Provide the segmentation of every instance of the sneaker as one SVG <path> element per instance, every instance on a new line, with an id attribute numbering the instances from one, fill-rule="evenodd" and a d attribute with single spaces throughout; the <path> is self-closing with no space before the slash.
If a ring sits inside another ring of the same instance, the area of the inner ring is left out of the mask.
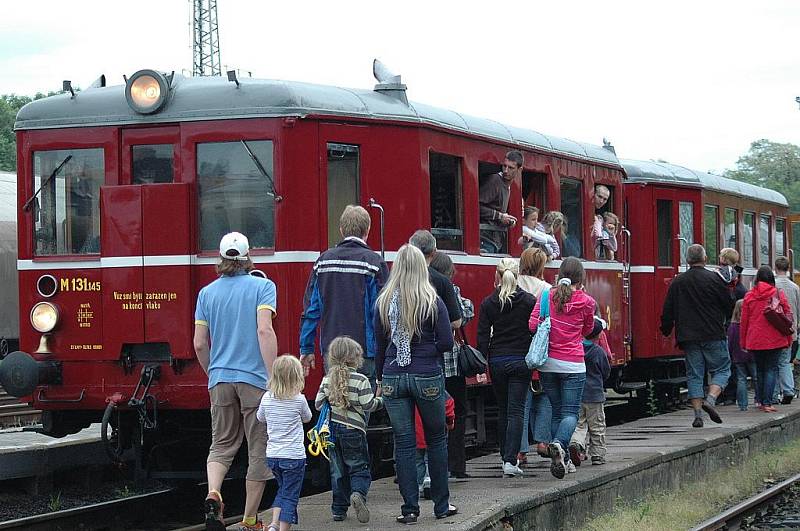
<path id="1" fill-rule="evenodd" d="M 580 466 L 582 459 L 582 449 L 578 443 L 570 443 L 568 449 L 570 457 L 571 462 L 576 466 Z"/>
<path id="2" fill-rule="evenodd" d="M 537 453 L 540 457 L 549 459 L 550 457 L 548 446 L 546 443 L 541 442 L 537 444 L 536 451 Z"/>
<path id="3" fill-rule="evenodd" d="M 249 525 L 241 521 L 238 525 L 238 531 L 264 531 L 265 527 L 261 521 L 257 521 L 255 525 Z"/>
<path id="4" fill-rule="evenodd" d="M 746 406 L 741 406 L 739 407 L 740 411 L 747 411 L 748 409 L 748 407 Z"/>
<path id="5" fill-rule="evenodd" d="M 367 504 L 366 498 L 360 492 L 355 492 L 351 494 L 350 500 L 351 504 L 355 511 L 357 520 L 361 523 L 365 523 L 369 522 L 370 514 Z"/>
<path id="6" fill-rule="evenodd" d="M 594 465 L 604 465 L 606 462 L 605 457 L 601 456 L 592 456 L 591 461 L 593 466 Z"/>
<path id="7" fill-rule="evenodd" d="M 416 524 L 418 519 L 418 514 L 412 513 L 401 515 L 396 517 L 396 521 L 401 524 L 410 525 Z"/>
<path id="8" fill-rule="evenodd" d="M 226 527 L 223 518 L 224 504 L 221 499 L 221 496 L 215 491 L 208 493 L 204 503 L 205 517 L 205 525 L 207 531 L 225 531 Z"/>
<path id="9" fill-rule="evenodd" d="M 566 472 L 566 465 L 564 460 L 565 454 L 559 442 L 554 442 L 548 445 L 548 451 L 551 458 L 551 463 L 550 470 L 552 475 L 558 479 L 564 479 Z"/>
<path id="10" fill-rule="evenodd" d="M 569 461 L 566 465 L 566 471 L 568 474 L 571 473 L 576 473 L 577 469 L 576 470 L 576 465 L 571 461 Z"/>
<path id="11" fill-rule="evenodd" d="M 332 520 L 336 522 L 340 522 L 345 520 L 346 518 L 346 514 L 333 514 L 332 516 Z"/>
<path id="12" fill-rule="evenodd" d="M 451 472 L 450 474 L 450 478 L 457 479 L 468 479 L 472 477 L 471 475 L 466 472 L 456 473 Z"/>
<path id="13" fill-rule="evenodd" d="M 523 476 L 523 470 L 517 465 L 510 463 L 503 463 L 503 473 L 504 477 L 515 477 L 519 476 L 519 477 Z"/>
<path id="14" fill-rule="evenodd" d="M 697 428 L 702 428 L 704 424 L 703 418 L 699 417 L 695 417 L 695 418 L 692 424 L 692 427 Z"/>
<path id="15" fill-rule="evenodd" d="M 718 424 L 722 423 L 722 420 L 715 408 L 711 404 L 704 400 L 702 404 L 702 408 L 709 416 L 712 421 Z"/>
<path id="16" fill-rule="evenodd" d="M 436 520 L 437 519 L 442 519 L 450 517 L 455 515 L 459 512 L 458 511 L 457 507 L 451 504 L 449 504 L 448 509 L 444 514 L 439 515 L 435 515 Z"/>
<path id="17" fill-rule="evenodd" d="M 527 464 L 527 453 L 519 452 L 517 455 L 517 465 Z"/>
<path id="18" fill-rule="evenodd" d="M 786 405 L 790 405 L 794 397 L 792 394 L 784 394 L 782 399 L 781 404 Z"/>

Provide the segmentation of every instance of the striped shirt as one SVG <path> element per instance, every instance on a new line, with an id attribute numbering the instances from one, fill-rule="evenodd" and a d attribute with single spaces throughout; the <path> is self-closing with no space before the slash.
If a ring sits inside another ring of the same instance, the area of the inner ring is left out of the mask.
<path id="1" fill-rule="evenodd" d="M 349 408 L 344 408 L 331 404 L 331 421 L 366 432 L 366 423 L 365 412 L 371 412 L 380 408 L 383 404 L 383 398 L 375 396 L 367 377 L 353 370 L 350 374 L 348 385 Z M 329 396 L 330 388 L 330 377 L 326 375 L 323 379 L 318 391 L 315 402 L 316 409 L 320 410 Z"/>
<path id="2" fill-rule="evenodd" d="M 304 442 L 303 423 L 311 421 L 312 415 L 307 400 L 303 395 L 299 394 L 286 400 L 275 397 L 271 391 L 267 391 L 262 398 L 257 413 L 257 419 L 267 424 L 268 439 L 266 457 L 273 458 L 302 459 L 306 457 Z"/>

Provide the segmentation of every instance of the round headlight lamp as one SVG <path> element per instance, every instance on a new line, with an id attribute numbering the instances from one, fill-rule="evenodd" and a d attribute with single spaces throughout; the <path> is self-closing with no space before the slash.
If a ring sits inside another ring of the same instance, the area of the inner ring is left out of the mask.
<path id="1" fill-rule="evenodd" d="M 52 304 L 48 302 L 39 302 L 32 308 L 30 316 L 31 324 L 35 330 L 41 333 L 46 333 L 50 332 L 55 328 L 59 321 L 59 313 L 56 307 Z"/>
<path id="2" fill-rule="evenodd" d="M 140 70 L 132 75 L 126 82 L 125 94 L 129 105 L 135 112 L 142 114 L 151 114 L 160 110 L 166 102 L 170 91 L 170 82 L 164 74 L 151 70 Z"/>

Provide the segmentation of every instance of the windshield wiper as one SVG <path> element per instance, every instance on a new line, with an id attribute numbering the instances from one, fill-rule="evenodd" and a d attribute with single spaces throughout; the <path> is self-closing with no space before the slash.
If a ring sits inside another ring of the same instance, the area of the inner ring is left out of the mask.
<path id="1" fill-rule="evenodd" d="M 48 185 L 51 180 L 56 177 L 56 176 L 60 171 L 73 157 L 72 155 L 68 155 L 53 171 L 50 175 L 41 185 L 31 198 L 29 198 L 23 206 L 23 211 L 28 211 L 32 203 L 44 187 Z"/>
<path id="2" fill-rule="evenodd" d="M 282 196 L 278 195 L 272 177 L 268 174 L 260 161 L 244 140 L 239 140 L 263 177 L 267 179 L 270 185 L 272 190 L 272 194 L 276 203 L 282 201 Z"/>

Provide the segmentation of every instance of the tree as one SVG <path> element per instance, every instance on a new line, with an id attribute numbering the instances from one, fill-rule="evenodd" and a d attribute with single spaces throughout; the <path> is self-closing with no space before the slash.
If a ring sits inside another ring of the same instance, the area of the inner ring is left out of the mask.
<path id="1" fill-rule="evenodd" d="M 34 97 L 11 95 L 0 95 L 0 171 L 16 172 L 16 139 L 13 128 L 17 113 L 23 106 L 32 101 L 61 93 L 59 92 L 50 92 L 46 94 L 37 93 Z"/>
<path id="2" fill-rule="evenodd" d="M 738 159 L 736 169 L 726 171 L 724 176 L 734 179 L 771 189 L 781 193 L 786 197 L 791 212 L 800 212 L 800 146 L 773 142 L 765 139 L 760 139 L 752 143 L 748 152 Z"/>

